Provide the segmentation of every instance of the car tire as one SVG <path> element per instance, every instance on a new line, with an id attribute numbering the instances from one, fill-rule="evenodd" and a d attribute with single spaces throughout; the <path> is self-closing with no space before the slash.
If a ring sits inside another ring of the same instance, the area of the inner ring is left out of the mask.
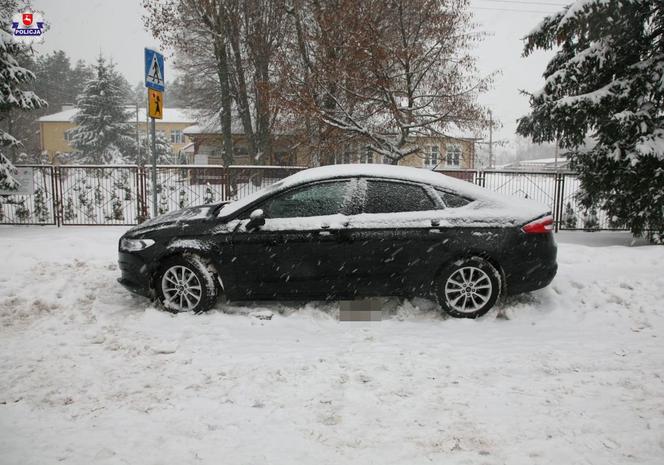
<path id="1" fill-rule="evenodd" d="M 501 275 L 491 263 L 481 257 L 470 257 L 457 260 L 443 269 L 439 275 L 437 293 L 438 301 L 444 311 L 452 317 L 473 319 L 483 316 L 494 306 L 500 294 L 501 286 Z"/>
<path id="2" fill-rule="evenodd" d="M 187 254 L 167 258 L 161 265 L 155 276 L 155 289 L 157 299 L 165 310 L 174 313 L 186 312 L 201 313 L 209 310 L 215 305 L 218 295 L 218 288 L 215 283 L 215 277 L 200 257 Z"/>

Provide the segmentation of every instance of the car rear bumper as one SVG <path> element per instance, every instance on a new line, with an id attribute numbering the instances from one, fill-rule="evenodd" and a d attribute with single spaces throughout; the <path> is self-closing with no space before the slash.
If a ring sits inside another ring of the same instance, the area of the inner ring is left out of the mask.
<path id="1" fill-rule="evenodd" d="M 118 262 L 119 268 L 121 272 L 121 277 L 116 280 L 127 289 L 136 294 L 151 298 L 153 294 L 151 287 L 151 275 L 145 262 L 139 257 L 133 254 L 120 252 Z"/>
<path id="2" fill-rule="evenodd" d="M 525 264 L 523 273 L 513 274 L 506 276 L 506 294 L 511 295 L 533 291 L 544 287 L 551 283 L 556 275 L 558 267 L 555 261 L 551 263 L 536 262 L 529 265 Z"/>
<path id="3" fill-rule="evenodd" d="M 516 242 L 512 247 L 513 252 L 510 257 L 503 265 L 506 283 L 505 288 L 506 294 L 510 295 L 537 290 L 549 285 L 556 275 L 558 267 L 557 262 L 557 248 L 553 234 L 541 234 L 519 235 Z"/>

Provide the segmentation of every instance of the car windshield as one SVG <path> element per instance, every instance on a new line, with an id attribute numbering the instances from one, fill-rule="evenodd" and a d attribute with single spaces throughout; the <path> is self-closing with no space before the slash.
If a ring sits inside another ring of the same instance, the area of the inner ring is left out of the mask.
<path id="1" fill-rule="evenodd" d="M 234 214 L 263 197 L 279 190 L 283 185 L 283 180 L 281 180 L 240 199 L 233 201 L 228 204 L 223 206 L 217 216 L 225 218 Z"/>

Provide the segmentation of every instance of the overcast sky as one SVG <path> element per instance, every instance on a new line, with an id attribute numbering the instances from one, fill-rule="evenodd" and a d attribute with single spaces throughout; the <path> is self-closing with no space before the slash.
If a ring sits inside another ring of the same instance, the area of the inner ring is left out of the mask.
<path id="1" fill-rule="evenodd" d="M 541 76 L 550 54 L 540 52 L 528 58 L 522 58 L 522 37 L 540 22 L 546 14 L 554 12 L 566 2 L 559 0 L 471 0 L 471 9 L 480 30 L 489 34 L 486 40 L 479 45 L 475 51 L 480 72 L 486 74 L 499 70 L 492 90 L 482 97 L 481 102 L 492 109 L 495 116 L 504 125 L 495 135 L 500 139 L 513 139 L 515 130 L 515 120 L 529 110 L 527 98 L 519 94 L 519 89 L 537 90 L 543 83 Z M 125 75 L 132 85 L 143 79 L 143 47 L 159 47 L 158 43 L 143 28 L 141 17 L 143 10 L 140 0 L 33 0 L 34 9 L 44 11 L 44 20 L 51 28 L 45 35 L 45 43 L 37 48 L 41 52 L 62 49 L 75 60 L 80 58 L 92 62 L 100 52 L 113 58 L 119 70 Z M 167 80 L 169 70 L 167 62 L 166 67 Z"/>

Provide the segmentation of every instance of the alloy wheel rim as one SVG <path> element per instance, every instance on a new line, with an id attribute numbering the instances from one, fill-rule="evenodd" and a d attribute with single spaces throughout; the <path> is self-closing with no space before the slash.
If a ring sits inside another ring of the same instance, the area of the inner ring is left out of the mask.
<path id="1" fill-rule="evenodd" d="M 190 269 L 184 266 L 178 265 L 169 268 L 164 274 L 161 281 L 163 294 L 165 298 L 164 306 L 179 311 L 190 311 L 196 308 L 202 297 L 202 286 L 196 274 Z"/>
<path id="2" fill-rule="evenodd" d="M 458 269 L 450 275 L 445 284 L 445 295 L 447 303 L 453 310 L 463 313 L 472 313 L 482 308 L 490 299 L 492 292 L 492 283 L 487 273 L 479 268 L 471 266 L 467 266 Z"/>

